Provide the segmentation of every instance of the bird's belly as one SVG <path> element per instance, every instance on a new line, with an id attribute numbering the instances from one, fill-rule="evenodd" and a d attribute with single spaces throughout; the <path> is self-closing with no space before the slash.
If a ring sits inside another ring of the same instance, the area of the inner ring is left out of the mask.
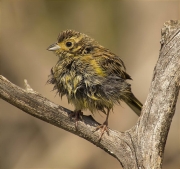
<path id="1" fill-rule="evenodd" d="M 124 81 L 122 81 L 116 78 L 109 77 L 103 78 L 105 79 L 96 78 L 96 76 L 91 77 L 88 77 L 84 74 L 78 73 L 74 71 L 67 71 L 69 72 L 64 72 L 60 73 L 56 81 L 60 95 L 66 95 L 69 102 L 73 104 L 74 105 L 76 110 L 79 110 L 88 109 L 92 112 L 94 112 L 98 110 L 107 109 L 111 109 L 115 103 L 119 103 L 119 102 L 123 97 L 124 89 L 125 91 L 128 87 L 129 88 Z"/>
<path id="2" fill-rule="evenodd" d="M 86 82 L 86 78 L 84 81 L 84 77 L 74 77 L 72 80 L 66 87 L 68 91 L 67 95 L 66 95 L 69 102 L 75 106 L 75 110 L 85 110 L 87 109 L 91 111 L 92 113 L 100 110 L 101 111 L 105 109 L 110 109 L 112 108 L 114 104 L 113 101 L 102 93 L 103 92 L 99 85 L 95 85 Z M 82 79 L 81 80 L 81 81 L 78 80 Z"/>

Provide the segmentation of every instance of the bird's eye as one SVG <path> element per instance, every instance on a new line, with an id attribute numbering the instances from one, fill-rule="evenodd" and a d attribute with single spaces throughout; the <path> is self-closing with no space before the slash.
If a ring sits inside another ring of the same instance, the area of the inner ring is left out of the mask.
<path id="1" fill-rule="evenodd" d="M 69 47 L 73 46 L 72 45 L 72 42 L 66 42 L 66 46 Z"/>

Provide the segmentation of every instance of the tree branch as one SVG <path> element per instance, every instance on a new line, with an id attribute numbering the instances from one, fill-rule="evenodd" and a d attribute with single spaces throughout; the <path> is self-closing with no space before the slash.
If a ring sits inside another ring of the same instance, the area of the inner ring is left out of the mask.
<path id="1" fill-rule="evenodd" d="M 162 29 L 161 48 L 159 58 L 155 67 L 149 94 L 143 108 L 142 113 L 136 125 L 131 128 L 130 130 L 123 132 L 112 130 L 109 131 L 109 136 L 105 133 L 103 136 L 101 141 L 98 141 L 99 135 L 99 131 L 94 132 L 95 128 L 98 124 L 91 116 L 83 116 L 83 121 L 78 122 L 78 129 L 76 130 L 74 121 L 69 118 L 70 110 L 55 104 L 36 92 L 25 82 L 26 86 L 26 90 L 23 89 L 13 84 L 4 77 L 0 75 L 0 97 L 16 107 L 33 116 L 81 137 L 91 142 L 116 158 L 124 168 L 134 169 L 141 168 L 162 168 L 163 155 L 169 129 L 174 114 L 180 86 L 180 23 L 177 21 L 167 21 Z"/>

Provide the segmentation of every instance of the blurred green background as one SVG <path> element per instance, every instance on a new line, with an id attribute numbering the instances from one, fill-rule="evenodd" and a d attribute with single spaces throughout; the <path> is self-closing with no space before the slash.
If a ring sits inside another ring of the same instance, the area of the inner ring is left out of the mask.
<path id="1" fill-rule="evenodd" d="M 58 58 L 51 52 L 45 50 L 49 45 L 55 42 L 60 31 L 67 29 L 71 29 L 88 34 L 95 39 L 102 45 L 108 48 L 121 57 L 125 64 L 128 72 L 133 77 L 132 86 L 132 91 L 141 102 L 144 103 L 148 93 L 154 67 L 158 58 L 160 47 L 160 33 L 164 22 L 171 19 L 178 19 L 180 15 L 179 11 L 180 1 L 126 1 L 110 0 L 98 1 L 48 0 L 0 0 L 0 73 L 17 85 L 24 88 L 23 80 L 26 78 L 33 89 L 54 102 L 58 104 L 73 110 L 72 106 L 67 104 L 66 98 L 61 99 L 52 91 L 53 85 L 45 85 L 51 68 L 56 63 Z M 80 168 L 85 169 L 96 169 L 100 168 L 109 169 L 116 169 L 121 167 L 117 160 L 87 141 L 56 127 L 39 120 L 25 113 L 0 99 L 0 169 L 28 169 L 32 168 L 55 169 L 59 168 L 74 169 Z M 169 134 L 165 151 L 164 169 L 179 169 L 180 165 L 180 105 L 178 100 L 176 113 L 173 119 Z M 123 131 L 132 127 L 137 122 L 137 117 L 123 102 L 122 105 L 114 107 L 114 113 L 110 113 L 109 127 L 116 130 Z M 105 116 L 101 114 L 96 114 L 94 118 L 101 123 L 105 120 Z M 89 112 L 84 112 L 84 114 L 89 114 Z"/>

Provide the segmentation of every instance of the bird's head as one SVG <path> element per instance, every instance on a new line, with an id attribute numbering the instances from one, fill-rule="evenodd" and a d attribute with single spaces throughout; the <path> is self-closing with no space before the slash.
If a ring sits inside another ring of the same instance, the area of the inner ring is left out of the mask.
<path id="1" fill-rule="evenodd" d="M 78 55 L 82 55 L 87 54 L 92 52 L 94 47 L 98 45 L 98 44 L 95 40 L 84 34 L 71 30 L 67 30 L 62 32 L 61 32 L 58 37 L 57 42 L 49 46 L 47 50 L 52 51 L 54 51 L 56 55 L 60 56 L 58 57 L 64 56 L 67 54 L 74 55 L 74 56 Z"/>

